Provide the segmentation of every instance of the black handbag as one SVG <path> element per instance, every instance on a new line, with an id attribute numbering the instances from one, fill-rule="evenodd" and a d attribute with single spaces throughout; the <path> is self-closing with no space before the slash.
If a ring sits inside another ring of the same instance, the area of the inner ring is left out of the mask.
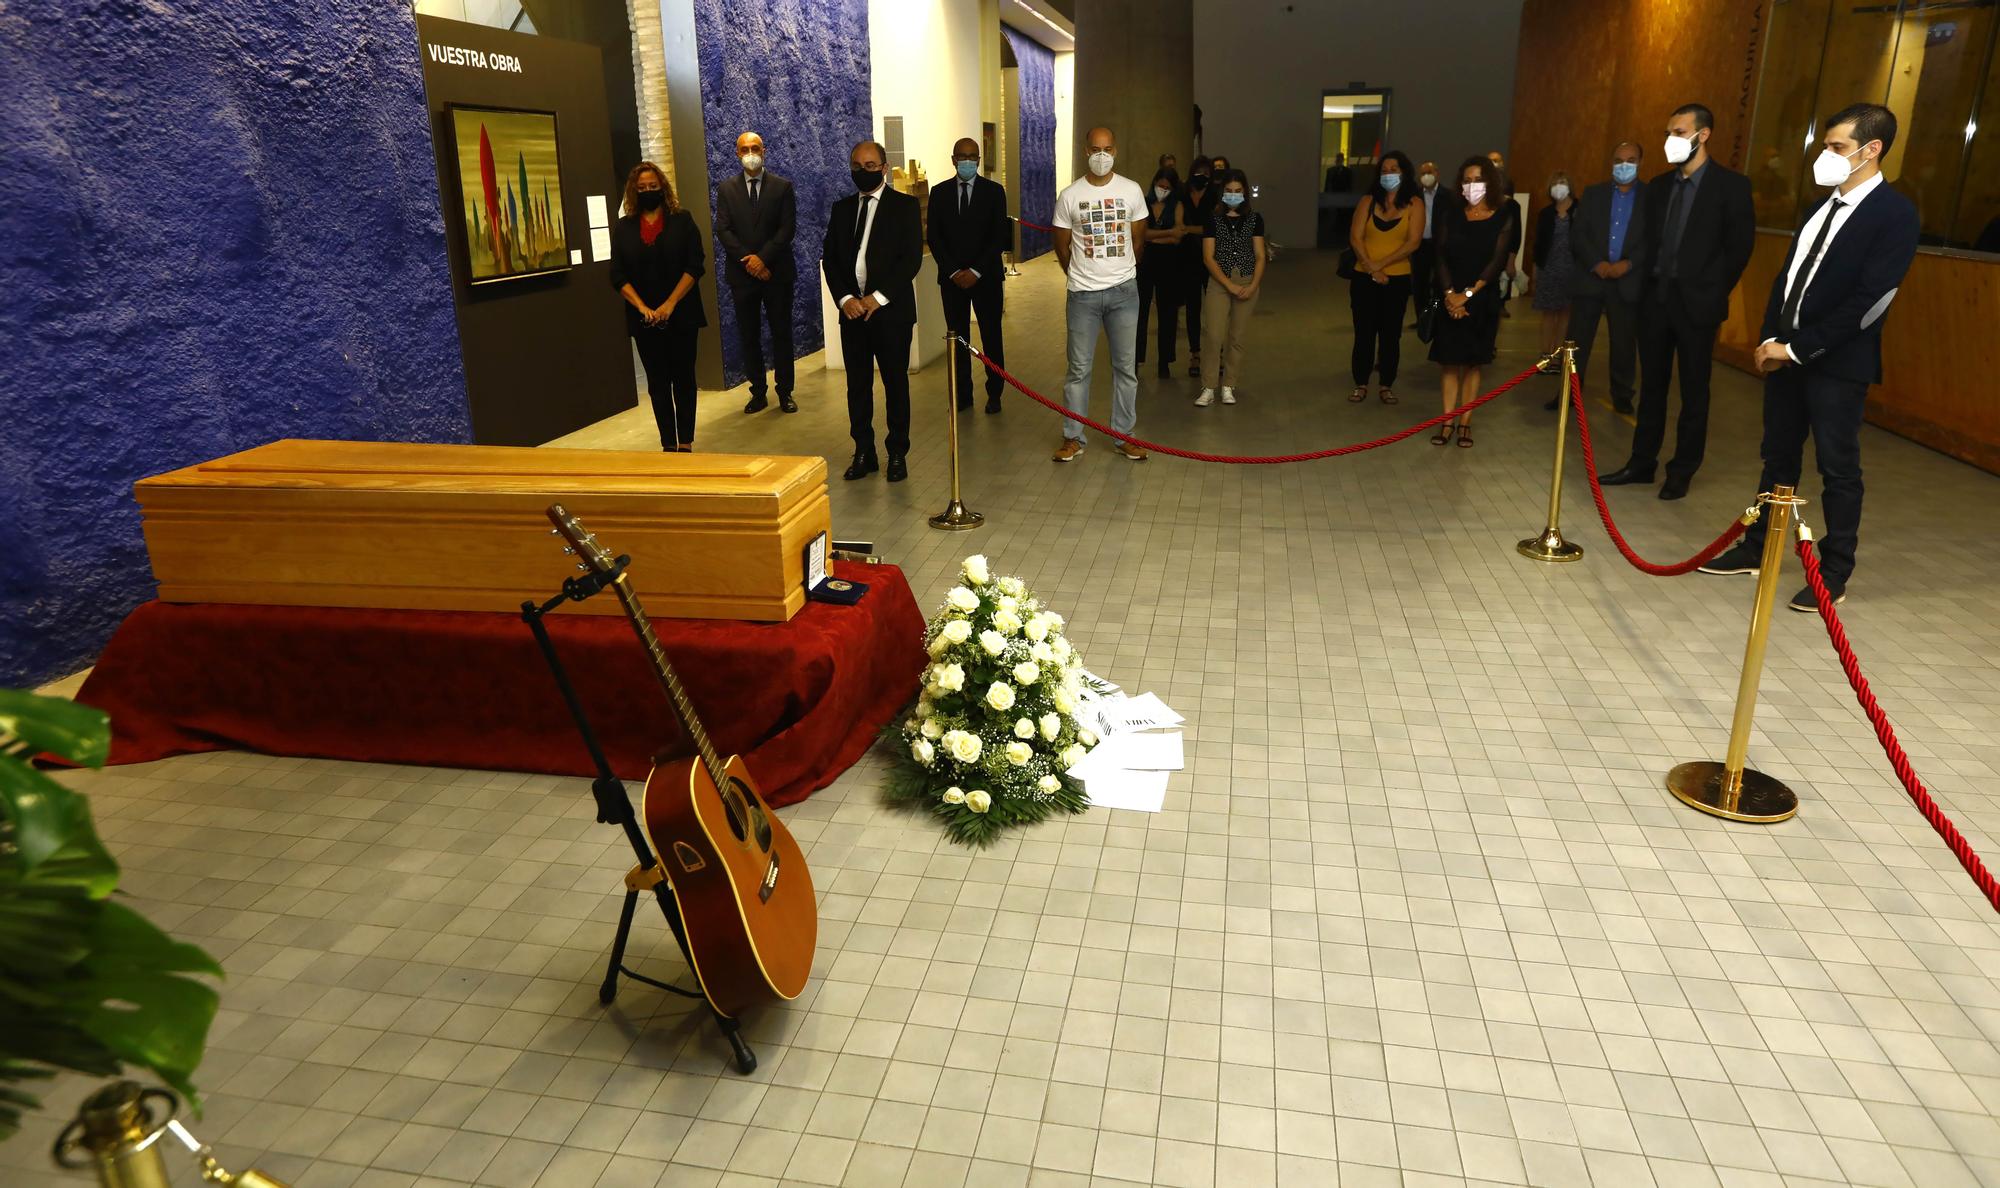
<path id="1" fill-rule="evenodd" d="M 1342 249 L 1337 258 L 1337 274 L 1340 278 L 1352 280 L 1359 279 L 1358 262 L 1355 250 L 1351 246 Z"/>
<path id="2" fill-rule="evenodd" d="M 1433 340 L 1438 319 L 1441 315 L 1443 302 L 1441 298 L 1434 297 L 1419 309 L 1416 320 L 1416 334 L 1420 341 L 1428 344 Z"/>

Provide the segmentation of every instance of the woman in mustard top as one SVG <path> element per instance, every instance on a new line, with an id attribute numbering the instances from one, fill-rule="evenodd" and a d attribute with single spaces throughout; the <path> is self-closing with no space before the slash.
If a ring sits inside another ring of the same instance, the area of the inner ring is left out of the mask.
<path id="1" fill-rule="evenodd" d="M 1402 188 L 1416 176 L 1411 160 L 1400 151 L 1391 151 L 1380 161 L 1375 185 L 1357 206 L 1350 226 L 1350 244 L 1356 257 L 1356 276 L 1350 283 L 1350 302 L 1355 330 L 1351 363 L 1355 387 L 1348 400 L 1359 403 L 1367 398 L 1370 373 L 1380 372 L 1380 398 L 1384 404 L 1398 403 L 1393 388 L 1400 364 L 1400 336 L 1411 288 L 1411 256 L 1421 248 L 1424 222 L 1421 194 Z"/>

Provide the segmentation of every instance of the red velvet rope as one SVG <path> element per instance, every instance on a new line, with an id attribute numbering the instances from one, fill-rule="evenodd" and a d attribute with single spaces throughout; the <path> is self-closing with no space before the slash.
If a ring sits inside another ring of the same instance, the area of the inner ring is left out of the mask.
<path id="1" fill-rule="evenodd" d="M 1212 454 L 1162 445 L 1119 432 L 1095 420 L 1077 413 L 1031 389 L 964 340 L 958 342 L 976 359 L 1022 394 L 1065 417 L 1106 435 L 1153 452 L 1197 461 L 1247 465 L 1280 464 L 1320 460 L 1374 449 L 1400 441 L 1424 430 L 1470 412 L 1510 390 L 1538 372 L 1532 367 L 1471 402 L 1385 437 L 1366 442 L 1306 453 L 1270 456 L 1244 456 Z"/>
<path id="2" fill-rule="evenodd" d="M 2000 885 L 1971 846 L 1924 787 L 1870 687 L 1842 625 L 1810 539 L 1802 536 L 1797 543 L 1797 551 L 1826 630 L 1861 708 L 1870 721 L 1898 779 L 1924 819 L 1932 826 L 1996 911 L 2000 911 Z"/>
<path id="3" fill-rule="evenodd" d="M 1740 518 L 1732 522 L 1719 537 L 1686 561 L 1665 565 L 1649 562 L 1639 556 L 1627 542 L 1613 520 L 1598 477 L 1589 425 L 1582 396 L 1580 377 L 1571 375 L 1571 393 L 1587 474 L 1594 502 L 1606 532 L 1622 555 L 1638 570 L 1654 576 L 1677 576 L 1692 572 L 1721 554 L 1745 532 L 1747 526 Z"/>
<path id="4" fill-rule="evenodd" d="M 1047 232 L 1053 232 L 1055 228 L 1027 221 L 1016 216 L 1008 216 L 1020 225 L 1027 228 Z"/>

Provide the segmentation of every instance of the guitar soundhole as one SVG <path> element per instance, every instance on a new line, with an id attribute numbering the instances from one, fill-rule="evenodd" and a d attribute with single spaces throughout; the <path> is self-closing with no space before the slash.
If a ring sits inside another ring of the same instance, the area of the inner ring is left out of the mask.
<path id="1" fill-rule="evenodd" d="M 726 819 L 731 832 L 738 842 L 744 842 L 748 836 L 746 802 L 739 782 L 732 779 L 721 791 L 721 799 L 724 807 Z"/>
<path id="2" fill-rule="evenodd" d="M 732 778 L 723 798 L 729 810 L 731 828 L 738 841 L 744 841 L 753 835 L 760 850 L 769 851 L 772 839 L 772 830 L 767 816 L 754 794 L 739 780 Z"/>

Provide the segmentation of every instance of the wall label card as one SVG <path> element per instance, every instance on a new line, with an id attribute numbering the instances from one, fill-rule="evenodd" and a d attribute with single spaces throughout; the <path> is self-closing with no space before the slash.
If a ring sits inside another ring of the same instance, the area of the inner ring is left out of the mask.
<path id="1" fill-rule="evenodd" d="M 588 225 L 593 228 L 608 226 L 609 222 L 607 200 L 606 195 L 595 194 L 586 196 L 588 219 Z"/>
<path id="2" fill-rule="evenodd" d="M 591 260 L 596 261 L 609 261 L 611 254 L 611 236 L 609 227 L 597 226 L 591 228 Z"/>

